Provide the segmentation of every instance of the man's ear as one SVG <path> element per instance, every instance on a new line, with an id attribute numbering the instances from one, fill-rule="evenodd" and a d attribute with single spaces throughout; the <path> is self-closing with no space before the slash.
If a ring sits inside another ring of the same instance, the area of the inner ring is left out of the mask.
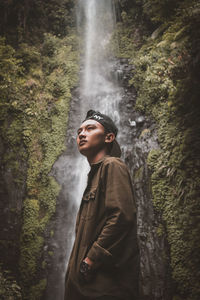
<path id="1" fill-rule="evenodd" d="M 107 133 L 105 139 L 105 143 L 112 143 L 114 141 L 115 137 L 114 133 Z"/>

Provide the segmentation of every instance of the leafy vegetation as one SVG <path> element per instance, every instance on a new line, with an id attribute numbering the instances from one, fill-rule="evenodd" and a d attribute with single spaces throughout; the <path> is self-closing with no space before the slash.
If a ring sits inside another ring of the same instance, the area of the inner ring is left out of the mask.
<path id="1" fill-rule="evenodd" d="M 160 145 L 161 149 L 151 151 L 147 160 L 152 174 L 151 178 L 154 206 L 157 211 L 161 212 L 166 226 L 165 230 L 170 247 L 170 255 L 172 274 L 175 285 L 174 298 L 192 300 L 199 299 L 200 294 L 199 283 L 199 271 L 198 266 L 200 262 L 199 251 L 199 240 L 200 228 L 198 224 L 200 207 L 199 203 L 200 165 L 199 149 L 200 145 L 199 134 L 200 127 L 199 102 L 200 91 L 199 86 L 199 72 L 200 28 L 199 24 L 200 8 L 198 1 L 148 1 L 120 1 L 124 9 L 121 23 L 118 24 L 118 34 L 120 38 L 119 48 L 121 57 L 131 57 L 131 63 L 135 66 L 133 75 L 130 84 L 135 86 L 138 94 L 136 108 L 153 117 L 157 124 Z M 138 22 L 143 17 L 142 29 Z M 130 20 L 134 20 L 134 24 Z"/>
<path id="2" fill-rule="evenodd" d="M 73 11 L 74 5 L 71 0 L 34 0 L 30 1 L 24 0 L 18 1 L 12 0 L 10 1 L 1 1 L 0 6 L 0 32 L 7 37 L 8 41 L 13 45 L 18 46 L 18 44 L 25 41 L 30 43 L 33 45 L 37 44 L 43 41 L 43 37 L 44 33 L 50 33 L 62 37 L 66 36 L 70 29 L 69 27 L 73 27 L 74 23 L 74 15 Z"/>
<path id="3" fill-rule="evenodd" d="M 32 46 L 24 42 L 19 44 L 16 51 L 1 38 L 0 43 L 1 68 L 0 79 L 0 95 L 1 103 L 0 120 L 2 147 L 2 165 L 5 171 L 9 169 L 19 190 L 26 181 L 26 192 L 23 204 L 23 218 L 21 208 L 18 209 L 18 220 L 21 224 L 20 252 L 19 263 L 20 283 L 24 299 L 40 299 L 46 285 L 44 261 L 40 270 L 41 255 L 44 244 L 44 232 L 56 208 L 56 198 L 59 192 L 60 188 L 56 181 L 49 174 L 52 167 L 57 158 L 65 149 L 65 140 L 71 91 L 77 82 L 78 64 L 77 41 L 72 28 L 66 37 L 57 37 L 49 33 L 45 34 L 43 42 L 38 46 Z M 10 209 L 15 209 L 16 204 L 12 204 L 10 199 Z M 7 246 L 2 243 L 4 250 Z"/>
<path id="4" fill-rule="evenodd" d="M 14 280 L 9 271 L 3 270 L 3 269 L 0 265 L 0 296 L 2 300 L 22 300 L 21 288 L 19 286 L 15 280 Z"/>
<path id="5" fill-rule="evenodd" d="M 28 164 L 26 184 L 27 184 L 27 196 L 24 202 L 24 212 L 22 232 L 20 245 L 21 249 L 20 269 L 22 282 L 26 289 L 25 299 L 36 299 L 34 294 L 29 290 L 32 290 L 32 282 L 35 282 L 38 269 L 38 260 L 41 259 L 41 251 L 44 242 L 43 235 L 45 229 L 52 215 L 55 211 L 56 203 L 56 197 L 59 192 L 59 187 L 53 178 L 48 175 L 55 161 L 65 148 L 65 138 L 67 123 L 67 118 L 71 94 L 70 90 L 76 84 L 77 64 L 77 56 L 75 48 L 76 42 L 73 36 L 62 39 L 57 38 L 48 34 L 45 38 L 42 48 L 42 56 L 39 55 L 40 65 L 37 69 L 31 67 L 27 75 L 24 83 L 26 92 L 23 94 L 29 98 L 29 103 L 24 111 L 25 115 L 23 131 L 24 142 L 26 146 L 28 154 Z M 45 286 L 44 281 L 43 284 L 38 284 L 36 290 L 39 298 L 39 286 L 43 290 Z M 51 44 L 50 53 L 49 52 L 49 44 Z"/>

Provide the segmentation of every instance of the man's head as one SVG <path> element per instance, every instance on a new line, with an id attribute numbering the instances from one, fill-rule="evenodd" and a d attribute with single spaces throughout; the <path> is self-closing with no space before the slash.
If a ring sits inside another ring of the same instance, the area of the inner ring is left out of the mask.
<path id="1" fill-rule="evenodd" d="M 118 130 L 111 118 L 101 113 L 89 110 L 85 119 L 78 130 L 77 142 L 80 153 L 84 155 L 88 158 L 97 154 L 101 152 L 105 151 L 106 154 L 110 154 L 111 156 L 115 156 L 120 157 L 121 151 L 119 146 L 115 138 L 116 138 Z"/>

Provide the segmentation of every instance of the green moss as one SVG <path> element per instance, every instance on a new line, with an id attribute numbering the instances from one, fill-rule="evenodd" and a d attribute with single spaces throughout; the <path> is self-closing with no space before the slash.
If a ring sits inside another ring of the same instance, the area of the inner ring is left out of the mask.
<path id="1" fill-rule="evenodd" d="M 129 84 L 135 86 L 138 94 L 136 108 L 153 117 L 157 125 L 158 135 L 160 146 L 160 150 L 153 150 L 149 153 L 147 161 L 151 174 L 151 182 L 154 207 L 162 216 L 166 229 L 158 227 L 158 234 L 166 234 L 170 248 L 170 260 L 175 289 L 174 299 L 198 300 L 200 296 L 198 266 L 200 262 L 200 251 L 199 244 L 200 226 L 197 226 L 199 218 L 200 204 L 199 200 L 200 168 L 199 148 L 200 144 L 198 137 L 200 129 L 199 100 L 200 93 L 199 88 L 198 58 L 194 59 L 200 48 L 198 36 L 200 32 L 197 19 L 200 11 L 196 1 L 184 1 L 174 4 L 170 2 L 170 14 L 163 10 L 167 1 L 158 1 L 154 2 L 149 0 L 142 3 L 143 11 L 155 24 L 160 20 L 164 21 L 162 31 L 158 23 L 158 30 L 152 35 L 149 31 L 149 37 L 144 39 L 139 49 L 130 38 L 138 28 L 137 22 L 130 26 L 129 19 L 135 20 L 135 15 L 130 12 L 120 25 L 126 27 L 120 31 L 125 35 L 119 40 L 122 46 L 120 56 L 126 55 L 131 58 L 131 62 L 135 67 Z M 123 49 L 124 39 L 128 44 Z M 158 15 L 154 14 L 158 9 Z"/>
<path id="2" fill-rule="evenodd" d="M 148 137 L 149 135 L 150 137 L 151 131 L 150 130 L 146 128 L 147 129 L 144 129 L 141 133 L 139 138 L 142 139 L 144 139 Z"/>
<path id="3" fill-rule="evenodd" d="M 0 38 L 0 59 L 1 63 L 0 80 L 0 131 L 1 145 L 0 150 L 2 166 L 5 170 L 8 169 L 16 179 L 15 183 L 18 188 L 22 188 L 22 182 L 24 178 L 25 174 L 24 166 L 26 158 L 26 153 L 22 142 L 23 120 L 23 114 L 19 108 L 15 106 L 17 102 L 20 95 L 21 77 L 23 72 L 23 68 L 21 66 L 21 60 L 16 58 L 16 51 L 10 46 L 5 44 L 5 39 Z"/>
<path id="4" fill-rule="evenodd" d="M 0 83 L 0 103 L 1 107 L 0 114 L 1 142 L 1 157 L 4 169 L 9 171 L 12 175 L 13 181 L 20 190 L 26 181 L 26 197 L 23 203 L 23 211 L 20 247 L 20 255 L 19 270 L 24 299 L 40 299 L 42 292 L 46 285 L 46 280 L 39 281 L 45 272 L 45 262 L 43 266 L 43 273 L 40 268 L 40 262 L 43 258 L 44 233 L 56 208 L 56 200 L 60 187 L 53 177 L 49 175 L 54 162 L 65 149 L 65 140 L 67 127 L 69 107 L 71 96 L 71 90 L 77 82 L 78 64 L 77 41 L 72 29 L 70 34 L 62 39 L 49 34 L 46 35 L 43 44 L 38 47 L 34 47 L 24 43 L 20 45 L 17 51 L 6 45 L 4 40 L 0 38 L 0 56 L 1 60 Z M 10 210 L 16 210 L 15 206 L 10 206 Z M 7 243 L 3 246 L 6 251 Z"/>
<path id="5" fill-rule="evenodd" d="M 48 254 L 51 258 L 54 254 L 54 252 L 52 251 L 48 251 Z"/>
<path id="6" fill-rule="evenodd" d="M 67 37 L 62 40 L 56 37 L 50 35 L 46 35 L 42 51 L 43 55 L 49 53 L 48 46 L 50 42 L 53 46 L 50 53 L 51 59 L 47 56 L 41 56 L 39 63 L 42 67 L 36 73 L 30 68 L 25 85 L 27 95 L 30 100 L 29 104 L 25 110 L 23 132 L 23 139 L 28 151 L 27 188 L 27 198 L 24 202 L 23 227 L 21 237 L 21 250 L 20 269 L 21 277 L 24 288 L 24 299 L 41 299 L 42 291 L 45 287 L 44 281 L 40 281 L 37 285 L 39 267 L 38 263 L 42 258 L 42 249 L 44 242 L 43 234 L 56 208 L 56 198 L 60 191 L 60 187 L 53 177 L 52 178 L 49 174 L 54 163 L 59 156 L 65 149 L 65 140 L 68 117 L 69 105 L 71 94 L 71 88 L 75 85 L 77 78 L 77 54 L 75 48 L 75 37 Z M 45 261 L 42 265 L 43 269 L 46 267 Z M 36 79 L 39 75 L 40 82 Z M 26 57 L 29 57 L 27 53 Z"/>
<path id="7" fill-rule="evenodd" d="M 136 183 L 141 181 L 143 177 L 144 167 L 143 166 L 141 167 L 137 170 L 136 171 L 134 175 L 134 180 Z"/>
<path id="8" fill-rule="evenodd" d="M 46 261 L 42 261 L 42 269 L 46 269 L 47 265 Z"/>
<path id="9" fill-rule="evenodd" d="M 37 285 L 31 287 L 29 299 L 32 300 L 37 300 L 42 298 L 42 296 L 47 284 L 47 280 L 46 279 L 42 279 Z"/>
<path id="10" fill-rule="evenodd" d="M 162 224 L 158 224 L 160 225 L 158 226 L 156 232 L 157 230 L 157 235 L 159 236 L 163 236 L 165 233 L 165 229 Z"/>
<path id="11" fill-rule="evenodd" d="M 22 300 L 21 288 L 20 287 L 9 271 L 5 270 L 4 271 L 1 265 L 0 266 L 0 298 L 3 300 L 13 299 L 18 300 Z"/>
<path id="12" fill-rule="evenodd" d="M 184 299 L 180 297 L 176 295 L 172 297 L 174 298 L 171 300 L 182 300 Z"/>

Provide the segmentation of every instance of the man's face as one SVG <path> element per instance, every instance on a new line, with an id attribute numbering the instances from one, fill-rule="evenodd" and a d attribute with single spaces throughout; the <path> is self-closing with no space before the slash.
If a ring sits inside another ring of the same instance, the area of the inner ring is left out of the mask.
<path id="1" fill-rule="evenodd" d="M 80 153 L 87 157 L 89 157 L 96 154 L 100 151 L 106 147 L 105 139 L 106 137 L 105 130 L 103 126 L 98 122 L 94 120 L 85 120 L 80 127 L 77 132 L 78 136 L 77 137 L 77 143 Z"/>

